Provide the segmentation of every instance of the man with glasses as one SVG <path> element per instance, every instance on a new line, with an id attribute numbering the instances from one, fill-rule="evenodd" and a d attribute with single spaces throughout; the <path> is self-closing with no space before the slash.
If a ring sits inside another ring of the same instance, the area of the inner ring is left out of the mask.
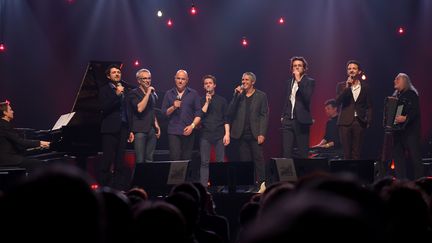
<path id="1" fill-rule="evenodd" d="M 310 77 L 306 74 L 307 68 L 307 63 L 304 57 L 295 56 L 291 58 L 291 68 L 292 78 L 287 81 L 287 93 L 285 97 L 285 104 L 281 116 L 283 140 L 283 157 L 288 158 L 298 157 L 299 158 L 307 158 L 308 156 L 310 127 L 313 122 L 310 110 L 310 104 L 315 85 L 315 80 Z M 294 144 L 297 144 L 297 151 L 296 155 L 293 155 Z"/>
<path id="2" fill-rule="evenodd" d="M 131 91 L 129 95 L 130 109 L 131 110 L 130 129 L 134 136 L 134 144 L 136 159 L 136 163 L 150 162 L 152 161 L 157 139 L 159 138 L 161 133 L 159 125 L 155 115 L 155 106 L 158 98 L 156 94 L 155 89 L 152 85 L 151 74 L 148 69 L 139 69 L 136 74 L 136 78 L 139 86 Z"/>

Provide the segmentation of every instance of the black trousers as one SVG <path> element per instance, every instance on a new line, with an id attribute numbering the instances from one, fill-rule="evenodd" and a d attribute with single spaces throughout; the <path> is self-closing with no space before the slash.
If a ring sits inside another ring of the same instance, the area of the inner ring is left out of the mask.
<path id="1" fill-rule="evenodd" d="M 414 180 L 420 178 L 424 176 L 424 169 L 422 160 L 421 149 L 420 134 L 416 133 L 411 133 L 403 131 L 394 133 L 393 156 L 395 164 L 395 170 L 397 179 L 407 179 Z"/>
<path id="2" fill-rule="evenodd" d="M 292 157 L 300 158 L 308 158 L 309 144 L 309 140 L 310 126 L 299 123 L 295 120 L 287 119 L 289 118 L 284 118 L 282 126 L 282 130 L 283 158 L 294 158 Z M 294 149 L 294 145 L 297 145 L 297 152 L 295 155 L 293 151 Z"/>
<path id="3" fill-rule="evenodd" d="M 257 140 L 251 136 L 243 136 L 238 140 L 239 146 L 239 155 L 240 161 L 253 161 L 255 169 L 255 174 L 257 185 L 259 185 L 265 181 L 265 163 L 263 153 L 263 146 L 258 144 Z"/>
<path id="4" fill-rule="evenodd" d="M 129 135 L 128 129 L 126 127 L 122 127 L 118 133 L 106 133 L 102 134 L 102 149 L 103 153 L 102 158 L 97 168 L 98 170 L 96 174 L 97 179 L 101 186 L 109 186 L 114 188 L 118 190 L 128 190 L 130 186 L 132 175 L 132 169 L 128 167 L 124 159 L 124 155 L 128 137 Z"/>
<path id="5" fill-rule="evenodd" d="M 170 159 L 173 160 L 190 160 L 192 157 L 193 145 L 194 147 L 195 132 L 192 132 L 189 136 L 168 134 L 168 138 L 170 155 Z"/>
<path id="6" fill-rule="evenodd" d="M 367 125 L 364 124 L 356 118 L 351 125 L 344 126 L 340 125 L 339 130 L 340 141 L 342 146 L 344 155 L 344 159 L 357 159 L 357 160 L 361 158 L 361 152 L 364 135 L 364 130 Z"/>

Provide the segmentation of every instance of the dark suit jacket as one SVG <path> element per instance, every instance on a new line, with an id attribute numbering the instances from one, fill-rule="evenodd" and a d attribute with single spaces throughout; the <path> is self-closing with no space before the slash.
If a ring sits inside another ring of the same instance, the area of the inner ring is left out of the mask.
<path id="1" fill-rule="evenodd" d="M 117 96 L 114 89 L 109 83 L 104 84 L 99 90 L 99 101 L 101 105 L 102 118 L 101 129 L 101 133 L 114 133 L 119 132 L 122 125 L 121 114 L 120 116 L 121 106 L 123 105 L 122 109 L 127 109 L 127 101 L 122 102 L 122 96 Z M 124 97 L 123 99 L 127 99 L 127 94 L 128 90 L 127 86 L 123 85 L 125 88 Z"/>
<path id="2" fill-rule="evenodd" d="M 268 128 L 269 112 L 267 97 L 265 93 L 257 89 L 256 89 L 252 100 L 249 113 L 246 113 L 246 98 L 244 93 L 240 95 L 236 94 L 234 96 L 228 107 L 228 113 L 230 118 L 232 122 L 231 127 L 231 137 L 235 139 L 239 139 L 243 132 L 244 128 L 244 124 L 246 115 L 250 115 L 250 123 L 252 134 L 256 138 L 260 135 L 265 136 Z"/>
<path id="3" fill-rule="evenodd" d="M 310 111 L 310 104 L 315 85 L 315 80 L 305 74 L 300 81 L 298 89 L 296 93 L 296 98 L 294 110 L 294 117 L 299 123 L 307 125 L 311 125 L 313 122 L 312 117 Z M 282 114 L 282 118 L 290 118 L 291 116 L 292 105 L 290 99 L 294 79 L 292 79 L 286 82 L 287 91 L 285 98 L 285 103 Z"/>
<path id="4" fill-rule="evenodd" d="M 356 102 L 354 99 L 353 94 L 350 87 L 346 88 L 346 82 L 340 82 L 337 86 L 337 93 L 336 102 L 340 107 L 340 111 L 338 120 L 337 125 L 350 125 L 354 120 L 354 112 L 357 112 L 358 117 L 366 126 L 370 126 L 372 119 L 372 108 L 371 95 L 369 91 L 369 88 L 366 82 L 361 82 L 361 90 Z"/>
<path id="5" fill-rule="evenodd" d="M 10 123 L 0 118 L 0 166 L 18 165 L 22 162 L 24 158 L 23 154 L 26 148 L 39 147 L 41 142 L 37 140 L 30 140 L 22 138 L 18 133 L 12 126 Z"/>

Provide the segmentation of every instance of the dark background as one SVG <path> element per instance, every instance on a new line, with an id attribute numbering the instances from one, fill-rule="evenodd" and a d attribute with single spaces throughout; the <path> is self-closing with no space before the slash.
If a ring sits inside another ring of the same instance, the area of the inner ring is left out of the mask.
<path id="1" fill-rule="evenodd" d="M 190 77 L 190 86 L 203 94 L 201 77 L 206 74 L 213 74 L 218 78 L 217 91 L 229 100 L 235 86 L 239 84 L 243 72 L 252 70 L 257 76 L 257 87 L 268 94 L 270 109 L 270 124 L 265 147 L 266 157 L 279 157 L 281 152 L 280 115 L 284 98 L 284 80 L 289 79 L 289 58 L 294 55 L 304 56 L 309 62 L 309 74 L 316 79 L 316 87 L 312 103 L 312 111 L 315 123 L 311 128 L 311 145 L 318 143 L 322 138 L 326 119 L 323 109 L 324 101 L 335 96 L 336 83 L 346 79 L 346 60 L 356 59 L 361 62 L 373 91 L 374 124 L 367 132 L 364 149 L 367 158 L 377 158 L 380 154 L 383 141 L 382 114 L 384 97 L 392 94 L 394 77 L 400 72 L 406 72 L 420 92 L 422 116 L 423 155 L 430 156 L 431 151 L 432 117 L 430 105 L 432 101 L 430 68 L 432 56 L 432 1 L 428 0 L 305 0 L 301 1 L 285 0 L 212 0 L 194 1 L 199 11 L 196 16 L 190 16 L 191 1 L 179 0 L 0 0 L 2 17 L 0 21 L 1 39 L 6 45 L 7 51 L 0 53 L 0 100 L 9 99 L 15 111 L 15 126 L 42 129 L 50 129 L 59 116 L 70 111 L 89 60 L 123 61 L 123 79 L 131 83 L 135 82 L 134 73 L 140 68 L 151 69 L 154 85 L 160 94 L 174 85 L 173 77 L 177 69 L 187 69 Z M 243 37 L 248 39 L 249 45 L 245 48 L 240 44 Z M 165 13 L 161 19 L 155 15 L 160 8 Z M 166 24 L 169 17 L 173 20 L 173 27 L 169 28 Z M 406 29 L 402 36 L 397 31 L 400 26 Z M 277 24 L 280 17 L 285 19 L 284 25 Z M 134 66 L 134 60 L 139 60 L 140 66 Z"/>

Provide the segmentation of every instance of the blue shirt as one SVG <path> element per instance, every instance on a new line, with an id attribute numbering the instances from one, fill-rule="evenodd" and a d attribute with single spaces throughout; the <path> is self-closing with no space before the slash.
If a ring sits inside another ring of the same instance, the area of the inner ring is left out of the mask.
<path id="1" fill-rule="evenodd" d="M 176 109 L 169 117 L 168 128 L 167 133 L 173 135 L 183 135 L 184 128 L 192 123 L 195 117 L 200 117 L 202 114 L 200 102 L 200 98 L 197 92 L 193 89 L 186 87 L 181 99 L 181 104 L 180 108 Z M 172 106 L 177 97 L 178 93 L 176 88 L 174 88 L 169 90 L 165 93 L 162 105 L 162 112 L 166 113 L 168 108 Z"/>

